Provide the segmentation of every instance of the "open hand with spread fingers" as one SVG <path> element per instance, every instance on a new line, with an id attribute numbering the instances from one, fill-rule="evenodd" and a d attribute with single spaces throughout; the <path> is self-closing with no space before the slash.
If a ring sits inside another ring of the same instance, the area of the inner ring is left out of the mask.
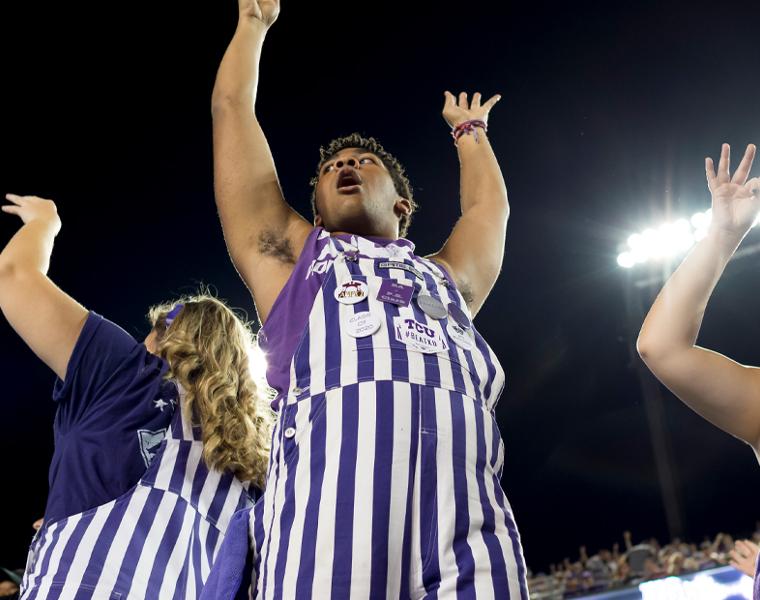
<path id="1" fill-rule="evenodd" d="M 268 28 L 275 22 L 279 15 L 280 9 L 280 0 L 238 0 L 240 17 L 257 20 Z"/>
<path id="2" fill-rule="evenodd" d="M 753 225 L 760 211 L 760 178 L 748 179 L 756 151 L 755 145 L 749 144 L 739 165 L 733 175 L 730 172 L 730 145 L 723 144 L 717 170 L 711 158 L 706 158 L 705 165 L 708 185 L 712 195 L 712 214 L 711 229 L 722 234 L 728 234 L 731 238 L 741 240 Z"/>
<path id="3" fill-rule="evenodd" d="M 482 97 L 481 93 L 477 92 L 473 95 L 471 103 L 468 100 L 468 94 L 462 91 L 457 98 L 450 91 L 444 92 L 445 98 L 445 102 L 442 113 L 443 117 L 450 127 L 454 128 L 467 121 L 478 120 L 482 121 L 487 124 L 490 111 L 497 102 L 501 99 L 501 95 L 495 95 L 485 102 L 481 104 Z"/>

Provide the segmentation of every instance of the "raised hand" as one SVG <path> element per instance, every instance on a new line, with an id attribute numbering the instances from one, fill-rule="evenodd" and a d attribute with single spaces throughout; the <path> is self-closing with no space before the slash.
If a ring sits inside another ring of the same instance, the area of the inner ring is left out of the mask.
<path id="1" fill-rule="evenodd" d="M 449 126 L 453 128 L 469 120 L 481 120 L 487 123 L 490 110 L 501 99 L 501 95 L 494 95 L 485 103 L 481 105 L 481 94 L 478 92 L 474 94 L 471 102 L 468 102 L 468 96 L 466 92 L 460 92 L 458 99 L 451 92 L 444 92 L 445 98 L 445 102 L 442 113 L 443 117 Z"/>
<path id="2" fill-rule="evenodd" d="M 54 228 L 56 233 L 61 229 L 61 222 L 57 212 L 57 207 L 53 201 L 44 199 L 34 196 L 21 196 L 13 194 L 6 194 L 6 199 L 10 201 L 12 204 L 1 206 L 2 211 L 10 214 L 14 214 L 20 217 L 25 225 L 33 221 L 42 221 L 50 225 Z"/>
<path id="3" fill-rule="evenodd" d="M 239 8 L 239 13 L 241 17 L 257 20 L 264 24 L 268 29 L 276 20 L 279 15 L 280 9 L 280 0 L 238 0 Z"/>
<path id="4" fill-rule="evenodd" d="M 748 179 L 756 151 L 755 145 L 749 144 L 736 171 L 731 176 L 730 169 L 730 146 L 723 143 L 717 171 L 711 158 L 706 158 L 705 164 L 708 186 L 712 195 L 712 214 L 711 229 L 741 239 L 751 228 L 760 211 L 760 178 Z"/>
<path id="5" fill-rule="evenodd" d="M 733 548 L 729 553 L 731 559 L 730 563 L 734 568 L 751 577 L 755 577 L 755 571 L 758 555 L 760 552 L 760 547 L 749 540 L 738 540 Z"/>

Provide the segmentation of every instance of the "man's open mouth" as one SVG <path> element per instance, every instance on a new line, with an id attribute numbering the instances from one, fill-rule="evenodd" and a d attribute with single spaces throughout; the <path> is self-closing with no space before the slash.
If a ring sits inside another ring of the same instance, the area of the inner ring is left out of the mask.
<path id="1" fill-rule="evenodd" d="M 337 189 L 340 191 L 351 191 L 358 188 L 362 183 L 362 181 L 358 174 L 352 168 L 341 172 L 337 180 Z"/>

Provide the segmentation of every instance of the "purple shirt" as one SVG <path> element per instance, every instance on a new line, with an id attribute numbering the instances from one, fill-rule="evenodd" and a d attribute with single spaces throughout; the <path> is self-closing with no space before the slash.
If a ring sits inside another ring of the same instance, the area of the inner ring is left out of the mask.
<path id="1" fill-rule="evenodd" d="M 144 474 L 171 421 L 178 392 L 173 383 L 164 379 L 168 366 L 163 359 L 149 353 L 145 346 L 115 324 L 92 312 L 88 316 L 71 356 L 64 381 L 56 381 L 53 398 L 58 404 L 54 425 L 55 448 L 49 472 L 49 494 L 45 515 L 47 523 L 94 508 L 115 499 L 131 489 Z"/>
<path id="2" fill-rule="evenodd" d="M 754 587 L 753 600 L 760 600 L 760 555 L 758 555 L 758 560 L 756 569 L 756 573 L 754 583 Z"/>

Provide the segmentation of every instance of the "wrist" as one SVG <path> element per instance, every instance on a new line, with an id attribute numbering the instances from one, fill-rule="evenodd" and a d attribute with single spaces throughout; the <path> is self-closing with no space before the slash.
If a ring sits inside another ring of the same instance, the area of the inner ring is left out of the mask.
<path id="1" fill-rule="evenodd" d="M 31 226 L 39 230 L 52 237 L 55 237 L 60 232 L 61 226 L 61 221 L 57 214 L 54 216 L 42 216 L 36 217 L 29 221 L 27 225 Z"/>
<path id="2" fill-rule="evenodd" d="M 747 232 L 743 233 L 724 229 L 716 226 L 711 226 L 708 230 L 705 241 L 718 250 L 723 255 L 731 256 L 737 249 Z"/>
<path id="3" fill-rule="evenodd" d="M 472 137 L 477 142 L 479 142 L 480 137 L 485 135 L 487 131 L 487 125 L 484 120 L 476 119 L 469 119 L 452 126 L 451 134 L 456 144 L 458 144 L 463 137 Z"/>
<path id="4" fill-rule="evenodd" d="M 252 16 L 242 14 L 239 14 L 238 29 L 244 29 L 247 31 L 255 34 L 263 39 L 266 36 L 269 26 L 260 19 Z"/>

